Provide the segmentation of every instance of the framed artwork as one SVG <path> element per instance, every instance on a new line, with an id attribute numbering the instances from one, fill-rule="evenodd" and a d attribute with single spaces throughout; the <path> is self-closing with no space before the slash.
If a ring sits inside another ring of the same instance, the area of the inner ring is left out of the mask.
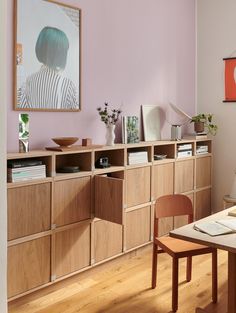
<path id="1" fill-rule="evenodd" d="M 230 58 L 225 58 L 223 59 L 225 63 L 225 73 L 224 71 L 225 78 L 224 76 L 225 82 L 225 100 L 222 102 L 236 102 L 236 57 L 232 57 Z"/>
<path id="2" fill-rule="evenodd" d="M 145 141 L 152 141 L 159 140 L 161 139 L 160 124 L 160 107 L 155 105 L 142 105 L 142 118 L 143 122 L 144 138 Z"/>
<path id="3" fill-rule="evenodd" d="M 139 120 L 137 116 L 123 116 L 122 121 L 122 142 L 127 144 L 128 143 L 137 143 L 140 141 L 139 138 Z"/>
<path id="4" fill-rule="evenodd" d="M 15 0 L 14 15 L 15 20 L 14 35 L 14 110 L 39 111 L 81 111 L 81 9 L 63 3 L 59 3 L 49 0 Z"/>

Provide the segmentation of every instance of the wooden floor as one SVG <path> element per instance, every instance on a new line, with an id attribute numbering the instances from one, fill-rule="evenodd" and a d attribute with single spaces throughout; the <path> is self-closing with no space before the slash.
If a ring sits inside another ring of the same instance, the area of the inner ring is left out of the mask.
<path id="1" fill-rule="evenodd" d="M 114 261 L 110 264 L 104 264 L 80 275 L 54 285 L 15 301 L 9 304 L 9 313 L 100 313 L 104 312 L 109 313 L 166 313 L 171 312 L 171 261 L 170 257 L 164 254 L 159 256 L 158 280 L 158 287 L 154 290 L 150 289 L 151 273 L 151 248 L 150 246 L 137 254 L 133 253 L 130 257 L 124 257 Z M 185 283 L 185 261 L 181 259 L 180 266 L 179 307 L 178 313 L 195 313 L 195 308 L 198 307 L 204 308 L 208 313 L 226 313 L 227 283 L 227 253 L 219 250 L 218 254 L 219 260 L 218 274 L 219 280 L 219 300 L 217 305 L 211 304 L 211 257 L 206 255 L 193 257 L 193 277 L 190 283 Z"/>

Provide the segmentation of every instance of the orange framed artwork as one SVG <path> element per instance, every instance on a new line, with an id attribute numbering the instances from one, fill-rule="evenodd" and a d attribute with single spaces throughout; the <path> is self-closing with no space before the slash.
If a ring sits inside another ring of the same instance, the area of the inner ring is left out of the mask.
<path id="1" fill-rule="evenodd" d="M 223 59 L 225 63 L 225 70 L 224 74 L 225 84 L 225 100 L 222 102 L 236 102 L 236 57 L 232 57 L 230 58 L 225 58 Z"/>

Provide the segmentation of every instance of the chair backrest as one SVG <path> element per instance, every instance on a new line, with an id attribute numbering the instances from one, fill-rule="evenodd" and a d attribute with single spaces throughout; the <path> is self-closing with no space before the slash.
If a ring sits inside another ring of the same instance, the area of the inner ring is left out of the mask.
<path id="1" fill-rule="evenodd" d="M 159 197 L 156 201 L 155 208 L 155 216 L 154 231 L 154 235 L 157 236 L 158 228 L 158 219 L 160 218 L 177 216 L 186 215 L 188 216 L 188 223 L 191 223 L 193 220 L 193 208 L 191 200 L 186 196 L 181 194 L 176 194 L 172 195 L 168 195 Z"/>
<path id="2" fill-rule="evenodd" d="M 176 194 L 172 195 L 168 195 L 159 197 L 156 201 L 155 209 L 156 213 L 156 218 L 169 217 L 173 216 L 188 215 L 192 215 L 193 213 L 193 209 L 191 200 L 186 196 L 181 194 Z"/>

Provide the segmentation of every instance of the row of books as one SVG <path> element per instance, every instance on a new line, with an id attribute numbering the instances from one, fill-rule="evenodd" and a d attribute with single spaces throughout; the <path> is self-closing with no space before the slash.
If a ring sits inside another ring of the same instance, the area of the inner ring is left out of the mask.
<path id="1" fill-rule="evenodd" d="M 177 146 L 177 157 L 179 158 L 192 156 L 193 154 L 192 148 L 192 144 L 190 143 L 186 144 L 181 144 Z M 198 145 L 196 148 L 196 155 L 204 154 L 208 153 L 208 145 Z"/>
<path id="2" fill-rule="evenodd" d="M 36 179 L 41 179 L 46 178 L 46 167 L 42 162 L 41 160 L 19 160 L 15 161 L 8 161 L 7 170 L 7 181 L 10 182 L 18 182 Z"/>

